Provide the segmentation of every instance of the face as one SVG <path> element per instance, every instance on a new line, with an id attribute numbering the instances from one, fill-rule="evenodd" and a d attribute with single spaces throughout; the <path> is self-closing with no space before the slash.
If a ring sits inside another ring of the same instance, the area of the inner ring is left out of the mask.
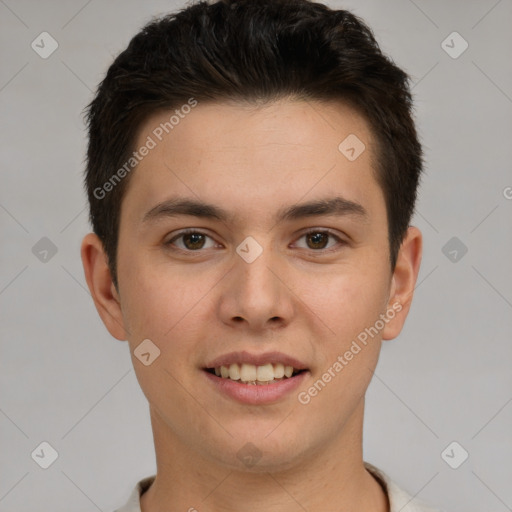
<path id="1" fill-rule="evenodd" d="M 404 275 L 416 277 L 417 265 L 399 257 L 396 274 L 391 273 L 385 200 L 373 173 L 374 141 L 364 118 L 340 103 L 284 101 L 259 108 L 225 103 L 198 104 L 166 134 L 158 130 L 173 112 L 154 115 L 143 125 L 135 147 L 156 143 L 134 170 L 122 204 L 118 248 L 118 294 L 114 290 L 106 327 L 119 339 L 128 339 L 137 378 L 150 405 L 154 427 L 165 438 L 226 467 L 241 467 L 245 455 L 261 457 L 253 471 L 283 468 L 304 461 L 307 457 L 340 441 L 361 418 L 363 397 L 377 362 L 382 338 L 394 337 L 403 325 L 407 307 L 399 292 L 406 290 Z M 146 354 L 147 366 L 134 354 L 143 340 Z"/>

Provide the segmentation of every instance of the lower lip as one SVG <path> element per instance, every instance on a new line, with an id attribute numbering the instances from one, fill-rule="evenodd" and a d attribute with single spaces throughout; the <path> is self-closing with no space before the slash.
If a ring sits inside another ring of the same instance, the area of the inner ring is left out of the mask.
<path id="1" fill-rule="evenodd" d="M 298 388 L 310 372 L 304 371 L 292 377 L 271 384 L 255 385 L 244 384 L 239 381 L 235 381 L 228 378 L 221 378 L 203 369 L 203 372 L 213 385 L 222 393 L 241 403 L 248 404 L 257 405 L 273 403 L 278 401 Z"/>

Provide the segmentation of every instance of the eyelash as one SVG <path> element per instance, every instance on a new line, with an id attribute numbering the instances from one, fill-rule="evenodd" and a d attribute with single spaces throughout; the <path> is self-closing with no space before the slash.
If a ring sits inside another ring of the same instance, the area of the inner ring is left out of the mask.
<path id="1" fill-rule="evenodd" d="M 203 252 L 203 249 L 192 250 L 188 249 L 182 249 L 177 247 L 173 247 L 173 243 L 177 240 L 189 234 L 200 234 L 213 240 L 213 238 L 207 234 L 199 230 L 193 229 L 187 229 L 180 232 L 168 241 L 163 244 L 173 250 L 189 253 L 198 253 Z M 328 235 L 333 238 L 338 242 L 338 245 L 346 245 L 346 242 L 332 231 L 327 229 L 310 228 L 297 239 L 299 240 L 306 236 L 313 234 L 323 234 Z M 340 249 L 337 247 L 333 247 L 326 249 L 305 249 L 315 253 L 323 254 L 333 252 Z"/>

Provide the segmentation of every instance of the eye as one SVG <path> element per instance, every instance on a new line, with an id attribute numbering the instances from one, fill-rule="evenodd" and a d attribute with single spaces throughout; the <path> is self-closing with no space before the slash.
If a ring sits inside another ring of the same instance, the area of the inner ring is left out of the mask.
<path id="1" fill-rule="evenodd" d="M 201 249 L 207 249 L 215 246 L 215 241 L 207 235 L 199 231 L 191 230 L 187 230 L 178 234 L 165 243 L 166 246 L 173 246 L 185 251 L 197 251 Z M 207 240 L 211 241 L 209 246 Z"/>
<path id="2" fill-rule="evenodd" d="M 342 239 L 330 231 L 317 229 L 313 229 L 302 235 L 299 239 L 300 240 L 304 238 L 306 241 L 307 246 L 302 248 L 311 249 L 317 251 L 331 248 L 336 245 L 336 242 L 342 244 L 344 243 Z M 334 243 L 329 246 L 329 238 L 334 239 Z"/>

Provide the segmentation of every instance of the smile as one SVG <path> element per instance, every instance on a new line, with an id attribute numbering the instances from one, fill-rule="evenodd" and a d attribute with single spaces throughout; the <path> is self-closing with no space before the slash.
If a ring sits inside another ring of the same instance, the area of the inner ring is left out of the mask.
<path id="1" fill-rule="evenodd" d="M 223 365 L 207 369 L 208 372 L 217 376 L 223 379 L 229 379 L 233 381 L 237 381 L 242 384 L 253 385 L 266 385 L 278 382 L 292 377 L 304 371 L 295 368 L 291 366 L 280 363 L 269 363 L 258 366 L 248 363 L 234 363 L 229 365 Z"/>

